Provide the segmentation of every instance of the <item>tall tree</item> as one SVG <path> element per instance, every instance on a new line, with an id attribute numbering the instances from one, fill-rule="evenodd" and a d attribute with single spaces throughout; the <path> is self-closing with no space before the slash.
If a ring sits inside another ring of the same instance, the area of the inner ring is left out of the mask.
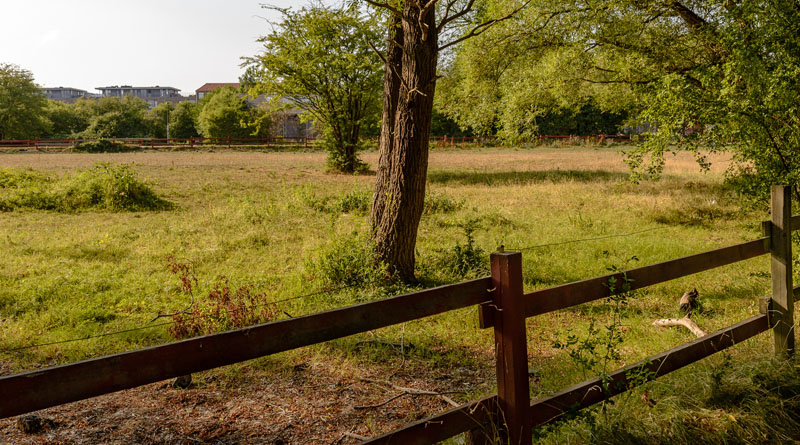
<path id="1" fill-rule="evenodd" d="M 50 124 L 46 116 L 46 98 L 36 83 L 31 72 L 12 64 L 0 63 L 0 139 L 25 139 L 38 137 L 46 133 Z"/>
<path id="2" fill-rule="evenodd" d="M 264 45 L 262 54 L 245 60 L 248 70 L 243 80 L 253 85 L 251 94 L 265 94 L 276 102 L 289 101 L 282 105 L 300 108 L 323 125 L 323 138 L 329 152 L 329 166 L 343 172 L 354 172 L 363 166 L 356 153 L 360 146 L 360 132 L 369 119 L 377 119 L 380 85 L 380 62 L 366 42 L 378 39 L 380 31 L 375 20 L 361 15 L 356 8 L 333 8 L 317 2 L 296 11 L 288 8 L 271 8 L 282 14 L 282 21 L 273 24 L 273 32 L 258 39 Z"/>
<path id="3" fill-rule="evenodd" d="M 511 12 L 481 21 L 487 14 L 475 14 L 474 0 L 389 0 L 385 1 L 365 0 L 370 4 L 388 12 L 388 32 L 384 65 L 384 98 L 379 145 L 380 154 L 371 214 L 371 223 L 379 259 L 387 264 L 390 270 L 403 280 L 414 281 L 415 248 L 417 232 L 423 208 L 427 174 L 429 138 L 439 57 L 442 51 L 471 37 L 477 36 L 494 25 L 513 16 L 524 4 L 515 6 Z M 448 25 L 465 21 L 455 32 L 448 32 Z M 449 41 L 440 42 L 442 36 Z"/>
<path id="4" fill-rule="evenodd" d="M 796 105 L 800 90 L 800 11 L 797 0 L 689 0 L 653 2 L 630 0 L 535 0 L 518 21 L 505 23 L 462 47 L 450 67 L 445 110 L 457 120 L 483 129 L 496 125 L 507 138 L 524 137 L 542 115 L 554 107 L 595 103 L 609 111 L 626 107 L 652 128 L 650 137 L 627 158 L 635 177 L 658 174 L 663 166 L 665 153 L 678 147 L 694 151 L 705 166 L 704 149 L 732 151 L 736 161 L 728 177 L 743 191 L 768 197 L 770 183 L 793 184 L 800 200 L 800 109 Z"/>
<path id="5" fill-rule="evenodd" d="M 187 138 L 199 136 L 197 129 L 197 121 L 200 110 L 200 106 L 198 103 L 186 101 L 178 104 L 170 115 L 170 128 L 171 136 L 177 138 Z"/>

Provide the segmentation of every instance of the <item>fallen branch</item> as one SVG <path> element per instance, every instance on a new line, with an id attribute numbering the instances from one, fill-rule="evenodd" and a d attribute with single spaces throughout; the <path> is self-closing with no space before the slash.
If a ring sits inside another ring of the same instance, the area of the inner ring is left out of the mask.
<path id="1" fill-rule="evenodd" d="M 387 381 L 382 381 L 365 378 L 361 378 L 360 380 L 381 385 L 388 386 L 396 390 L 401 392 L 382 402 L 374 405 L 354 406 L 354 409 L 374 409 L 385 405 L 399 398 L 408 395 L 421 396 L 436 396 L 442 398 L 447 403 L 455 407 L 460 405 L 447 396 L 447 394 L 457 394 L 462 392 L 459 391 L 438 392 L 405 387 L 395 385 Z"/>
<path id="2" fill-rule="evenodd" d="M 678 319 L 676 318 L 662 319 L 654 321 L 652 324 L 659 327 L 682 326 L 685 327 L 698 337 L 702 337 L 706 335 L 706 332 L 704 331 L 687 315 L 687 316 Z"/>

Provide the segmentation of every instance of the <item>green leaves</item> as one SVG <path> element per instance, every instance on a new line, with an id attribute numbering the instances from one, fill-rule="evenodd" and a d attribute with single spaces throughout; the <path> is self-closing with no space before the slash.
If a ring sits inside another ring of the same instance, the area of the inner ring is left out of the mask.
<path id="1" fill-rule="evenodd" d="M 0 63 L 0 139 L 25 139 L 37 137 L 48 130 L 51 124 L 46 117 L 45 110 L 47 103 L 45 97 L 34 82 L 32 73 L 15 65 Z"/>
<path id="2" fill-rule="evenodd" d="M 273 31 L 257 40 L 264 45 L 261 55 L 243 59 L 247 70 L 243 83 L 250 85 L 250 95 L 266 94 L 279 109 L 293 107 L 303 110 L 324 127 L 322 133 L 326 146 L 331 154 L 330 162 L 334 168 L 348 172 L 357 171 L 361 165 L 355 154 L 359 146 L 359 132 L 371 121 L 377 120 L 380 104 L 380 92 L 382 88 L 382 65 L 380 59 L 370 48 L 370 44 L 380 46 L 384 39 L 376 20 L 362 15 L 355 9 L 339 9 L 318 4 L 313 4 L 298 10 L 273 8 L 282 14 L 282 22 L 273 24 Z"/>

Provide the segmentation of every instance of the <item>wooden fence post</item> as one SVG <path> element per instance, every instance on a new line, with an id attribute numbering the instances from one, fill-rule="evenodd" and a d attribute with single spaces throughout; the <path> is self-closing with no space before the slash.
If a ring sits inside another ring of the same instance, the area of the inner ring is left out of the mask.
<path id="1" fill-rule="evenodd" d="M 772 186 L 771 191 L 771 221 L 765 225 L 765 235 L 770 237 L 772 292 L 772 296 L 768 309 L 770 324 L 773 328 L 775 350 L 776 354 L 790 356 L 794 353 L 795 343 L 795 337 L 793 317 L 793 300 L 791 230 L 791 188 L 787 186 Z"/>
<path id="2" fill-rule="evenodd" d="M 500 423 L 505 422 L 506 428 L 504 440 L 511 444 L 531 443 L 531 424 L 529 416 L 530 397 L 528 375 L 527 345 L 523 293 L 522 258 L 521 253 L 492 253 L 491 258 L 491 267 L 493 287 L 493 302 L 496 307 L 495 318 L 495 335 L 496 369 Z"/>

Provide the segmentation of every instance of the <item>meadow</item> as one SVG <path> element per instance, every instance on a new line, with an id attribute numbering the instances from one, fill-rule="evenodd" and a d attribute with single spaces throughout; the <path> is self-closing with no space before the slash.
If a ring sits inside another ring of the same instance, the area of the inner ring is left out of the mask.
<path id="1" fill-rule="evenodd" d="M 370 269 L 365 240 L 374 174 L 340 175 L 325 172 L 325 154 L 316 152 L 139 152 L 114 154 L 30 153 L 0 154 L 0 168 L 7 172 L 33 172 L 54 180 L 93 168 L 97 163 L 126 164 L 168 204 L 154 210 L 16 208 L 0 212 L 0 367 L 3 374 L 68 362 L 175 340 L 180 314 L 199 308 L 210 311 L 209 295 L 227 286 L 256 300 L 244 309 L 270 307 L 268 319 L 291 317 L 488 274 L 488 254 L 500 246 L 522 252 L 526 292 L 759 238 L 761 221 L 768 219 L 768 206 L 741 198 L 723 184 L 729 160 L 724 154 L 711 155 L 711 170 L 703 173 L 688 152 L 668 157 L 663 178 L 631 185 L 618 146 L 443 149 L 431 151 L 428 181 L 428 204 L 420 226 L 417 253 L 418 285 L 382 282 L 381 270 Z M 63 425 L 37 438 L 19 436 L 8 419 L 0 427 L 7 440 L 84 441 L 121 436 L 140 441 L 219 441 L 350 442 L 353 435 L 372 436 L 449 407 L 437 396 L 407 396 L 382 405 L 401 386 L 447 393 L 460 403 L 494 391 L 493 333 L 478 328 L 476 309 L 454 312 L 196 375 L 194 388 L 183 391 L 154 385 L 43 411 Z M 800 440 L 797 365 L 771 361 L 771 337 L 767 333 L 619 398 L 616 402 L 537 432 L 536 441 L 546 443 L 689 443 L 758 443 Z M 637 291 L 621 308 L 602 301 L 532 318 L 527 323 L 533 396 L 546 394 L 693 339 L 686 329 L 652 327 L 654 319 L 678 316 L 678 298 L 696 286 L 703 310 L 692 318 L 708 333 L 758 313 L 758 298 L 770 292 L 769 257 L 762 257 Z M 604 326 L 617 316 L 621 321 L 620 358 L 591 368 L 575 360 L 574 348 L 559 347 L 570 335 L 585 339 L 590 326 Z M 122 418 L 116 429 L 99 420 L 88 426 L 80 420 L 93 405 L 103 407 L 97 418 Z M 203 332 L 226 328 L 224 322 L 195 327 Z M 377 165 L 377 153 L 367 152 L 361 156 L 371 167 Z"/>

